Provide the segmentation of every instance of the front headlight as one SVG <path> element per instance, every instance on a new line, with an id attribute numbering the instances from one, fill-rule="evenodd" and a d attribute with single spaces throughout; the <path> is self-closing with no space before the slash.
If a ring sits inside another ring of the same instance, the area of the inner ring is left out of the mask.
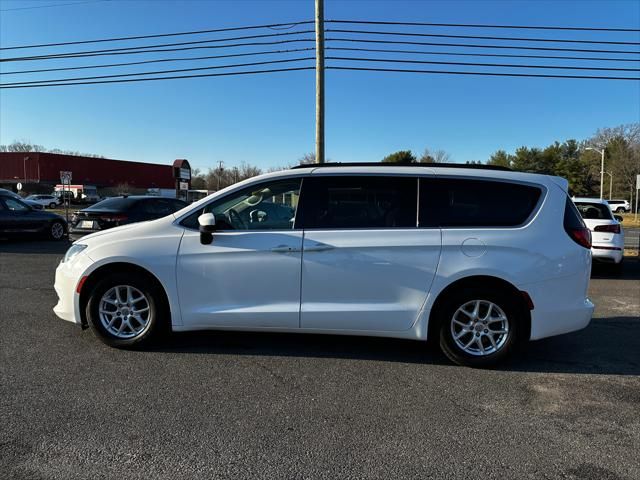
<path id="1" fill-rule="evenodd" d="M 62 261 L 64 263 L 71 261 L 72 259 L 85 249 L 87 248 L 87 245 L 81 244 L 73 244 L 67 251 Z"/>

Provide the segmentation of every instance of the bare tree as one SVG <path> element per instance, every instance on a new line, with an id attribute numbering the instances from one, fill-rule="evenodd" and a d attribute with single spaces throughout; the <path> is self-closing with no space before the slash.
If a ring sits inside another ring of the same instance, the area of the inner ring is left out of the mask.
<path id="1" fill-rule="evenodd" d="M 431 151 L 430 149 L 426 148 L 423 153 L 419 160 L 419 163 L 446 163 L 451 161 L 451 157 L 449 153 L 444 150 L 440 149 L 435 151 Z"/>

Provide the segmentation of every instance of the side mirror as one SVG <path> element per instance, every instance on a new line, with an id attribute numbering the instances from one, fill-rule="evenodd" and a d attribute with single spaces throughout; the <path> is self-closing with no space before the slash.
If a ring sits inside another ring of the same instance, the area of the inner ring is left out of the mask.
<path id="1" fill-rule="evenodd" d="M 618 215 L 614 215 L 614 218 L 619 222 L 623 222 L 623 220 L 624 220 L 622 216 Z"/>
<path id="2" fill-rule="evenodd" d="M 215 217 L 213 213 L 204 213 L 198 217 L 201 244 L 208 245 L 212 243 L 213 239 L 213 234 L 216 230 L 216 222 Z"/>

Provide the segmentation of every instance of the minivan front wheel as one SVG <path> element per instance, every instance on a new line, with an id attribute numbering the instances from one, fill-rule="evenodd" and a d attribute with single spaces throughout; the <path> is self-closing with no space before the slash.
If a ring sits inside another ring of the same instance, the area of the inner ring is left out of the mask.
<path id="1" fill-rule="evenodd" d="M 162 294 L 142 275 L 117 273 L 109 275 L 97 284 L 87 304 L 87 317 L 94 332 L 103 342 L 110 346 L 124 348 L 141 346 L 149 343 L 161 330 L 165 320 L 162 308 Z"/>
<path id="2" fill-rule="evenodd" d="M 447 357 L 457 364 L 475 367 L 484 367 L 494 365 L 510 354 L 515 347 L 518 337 L 521 322 L 519 318 L 520 310 L 514 299 L 503 293 L 485 289 L 465 289 L 465 291 L 452 295 L 446 302 L 440 313 L 440 347 Z"/>

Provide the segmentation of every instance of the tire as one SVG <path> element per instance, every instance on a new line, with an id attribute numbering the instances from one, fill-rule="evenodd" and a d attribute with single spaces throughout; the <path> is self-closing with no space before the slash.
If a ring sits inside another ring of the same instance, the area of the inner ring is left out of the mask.
<path id="1" fill-rule="evenodd" d="M 54 202 L 52 202 L 47 206 L 51 209 L 55 209 L 57 206 L 58 205 Z"/>
<path id="2" fill-rule="evenodd" d="M 497 364 L 513 353 L 519 343 L 525 324 L 521 307 L 511 293 L 490 288 L 474 287 L 453 292 L 445 299 L 436 315 L 439 327 L 439 342 L 441 350 L 453 362 L 459 365 L 474 367 L 489 367 Z M 479 304 L 479 310 L 473 321 L 473 313 Z M 471 342 L 467 349 L 463 347 Z M 491 342 L 494 338 L 495 347 Z M 461 322 L 467 324 L 462 327 Z M 459 340 L 454 339 L 455 334 Z"/>
<path id="3" fill-rule="evenodd" d="M 50 239 L 56 241 L 61 241 L 64 237 L 65 231 L 65 227 L 63 223 L 59 221 L 53 221 L 49 227 L 48 234 Z"/>
<path id="4" fill-rule="evenodd" d="M 86 316 L 93 331 L 100 340 L 111 347 L 122 348 L 136 348 L 150 345 L 155 340 L 165 331 L 170 321 L 163 290 L 145 276 L 137 273 L 113 273 L 100 280 L 93 290 L 86 307 Z M 114 313 L 100 313 L 109 311 Z"/>
<path id="5" fill-rule="evenodd" d="M 610 267 L 611 272 L 616 275 L 622 275 L 624 271 L 624 262 L 623 260 L 618 263 L 611 264 Z"/>
<path id="6" fill-rule="evenodd" d="M 625 213 L 626 211 L 624 207 L 618 207 L 620 208 L 616 209 L 616 213 Z"/>

